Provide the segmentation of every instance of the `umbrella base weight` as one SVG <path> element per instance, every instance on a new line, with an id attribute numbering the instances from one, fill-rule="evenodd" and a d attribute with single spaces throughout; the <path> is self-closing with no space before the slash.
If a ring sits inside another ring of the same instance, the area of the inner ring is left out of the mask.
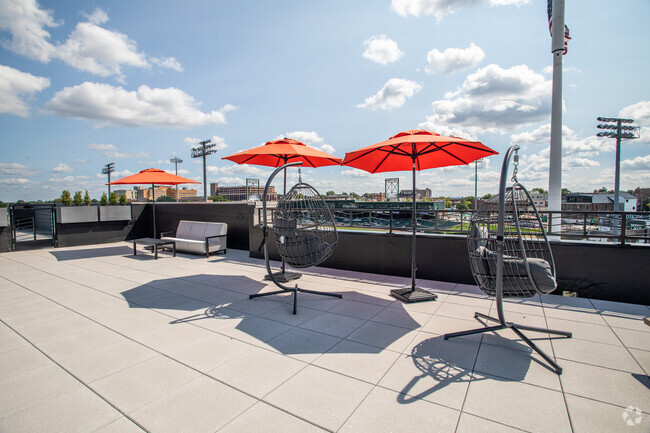
<path id="1" fill-rule="evenodd" d="M 298 273 L 288 272 L 278 272 L 273 274 L 274 279 L 279 282 L 284 283 L 301 278 L 302 274 Z M 265 281 L 266 280 L 271 280 L 271 278 L 268 274 L 264 276 Z"/>
<path id="2" fill-rule="evenodd" d="M 421 289 L 415 288 L 416 289 L 408 288 L 403 289 L 395 289 L 390 291 L 390 294 L 394 297 L 406 303 L 422 302 L 427 301 L 433 301 L 437 299 L 439 295 Z"/>

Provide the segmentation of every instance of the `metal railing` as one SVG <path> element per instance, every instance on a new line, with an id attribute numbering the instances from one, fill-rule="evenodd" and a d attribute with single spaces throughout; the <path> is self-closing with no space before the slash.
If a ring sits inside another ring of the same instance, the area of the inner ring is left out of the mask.
<path id="1" fill-rule="evenodd" d="M 569 211 L 556 212 L 540 211 L 540 215 L 545 223 L 549 236 L 559 237 L 564 240 L 574 240 L 628 244 L 650 244 L 650 212 L 619 212 L 599 211 L 595 212 Z M 411 231 L 411 211 L 404 209 L 331 209 L 338 229 L 377 231 L 390 233 Z M 474 210 L 418 210 L 416 215 L 417 221 L 417 231 L 421 233 L 433 233 L 463 235 L 467 235 Z M 273 220 L 273 208 L 267 209 L 269 225 Z M 256 226 L 262 219 L 262 209 L 257 209 Z M 560 224 L 555 223 L 559 217 Z"/>

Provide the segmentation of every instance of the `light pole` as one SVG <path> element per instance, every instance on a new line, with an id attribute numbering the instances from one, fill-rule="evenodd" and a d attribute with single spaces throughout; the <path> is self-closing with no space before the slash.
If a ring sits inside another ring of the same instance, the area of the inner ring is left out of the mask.
<path id="1" fill-rule="evenodd" d="M 217 152 L 216 145 L 215 143 L 212 143 L 211 138 L 200 142 L 198 146 L 193 147 L 191 151 L 191 157 L 194 158 L 203 157 L 203 175 L 204 197 L 204 201 L 207 202 L 207 190 L 206 167 L 206 156 Z"/>
<path id="2" fill-rule="evenodd" d="M 598 137 L 616 138 L 616 150 L 615 173 L 614 212 L 620 212 L 619 198 L 620 194 L 620 145 L 622 139 L 632 139 L 639 138 L 641 129 L 637 126 L 629 125 L 635 121 L 632 119 L 627 119 L 603 117 L 598 117 L 597 120 L 604 123 L 597 124 L 597 128 L 603 130 L 597 133 Z M 615 215 L 617 222 L 614 228 L 616 233 L 618 233 L 618 215 Z"/>
<path id="3" fill-rule="evenodd" d="M 475 160 L 475 182 L 474 201 L 474 211 L 478 210 L 477 209 L 477 185 L 478 173 L 477 169 L 478 163 L 482 163 L 483 161 L 482 157 L 481 159 Z"/>
<path id="4" fill-rule="evenodd" d="M 110 196 L 111 190 L 110 192 L 111 173 L 114 172 L 114 167 L 115 163 L 111 162 L 113 163 L 106 164 L 102 170 L 102 174 L 107 174 L 108 178 L 108 197 L 110 200 Z"/>
<path id="5" fill-rule="evenodd" d="M 183 160 L 177 157 L 174 157 L 170 159 L 170 162 L 175 164 L 175 174 L 178 175 L 178 164 L 183 162 Z M 176 201 L 179 202 L 178 189 L 178 185 L 176 185 Z"/>

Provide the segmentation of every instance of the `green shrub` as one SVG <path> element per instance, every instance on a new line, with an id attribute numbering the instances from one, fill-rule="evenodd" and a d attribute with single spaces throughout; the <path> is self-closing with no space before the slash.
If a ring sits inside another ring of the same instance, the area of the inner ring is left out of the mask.
<path id="1" fill-rule="evenodd" d="M 81 191 L 77 191 L 74 195 L 73 202 L 75 206 L 79 206 L 82 204 L 83 200 L 82 196 Z"/>
<path id="2" fill-rule="evenodd" d="M 100 201 L 100 205 L 104 206 L 108 205 L 108 198 L 106 192 L 103 192 Z"/>
<path id="3" fill-rule="evenodd" d="M 89 206 L 91 202 L 91 199 L 87 190 L 86 189 L 85 194 L 83 201 L 86 206 Z"/>
<path id="4" fill-rule="evenodd" d="M 109 201 L 110 205 L 117 205 L 118 201 L 117 195 L 115 192 L 111 192 L 110 195 Z"/>
<path id="5" fill-rule="evenodd" d="M 72 198 L 70 192 L 64 189 L 61 195 L 61 203 L 65 206 L 71 206 L 72 204 Z"/>
<path id="6" fill-rule="evenodd" d="M 126 205 L 128 203 L 127 200 L 125 192 L 124 194 L 123 192 L 120 196 L 119 200 L 119 204 L 122 205 Z"/>

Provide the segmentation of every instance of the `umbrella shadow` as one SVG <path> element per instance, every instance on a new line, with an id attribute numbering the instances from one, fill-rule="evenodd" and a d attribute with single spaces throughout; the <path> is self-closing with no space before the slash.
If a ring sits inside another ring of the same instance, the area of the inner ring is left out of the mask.
<path id="1" fill-rule="evenodd" d="M 511 357 L 508 361 L 508 367 L 507 378 L 494 375 L 486 376 L 482 374 L 476 374 L 474 369 L 478 353 L 485 344 L 483 344 L 473 351 L 472 346 L 476 346 L 475 342 L 467 341 L 462 339 L 450 340 L 444 340 L 444 336 L 436 336 L 422 341 L 413 348 L 410 355 L 412 361 L 421 374 L 412 378 L 409 382 L 400 392 L 397 398 L 398 402 L 402 404 L 413 403 L 447 387 L 455 383 L 466 383 L 483 380 L 516 381 L 521 381 L 525 378 L 533 359 L 530 355 Z M 522 344 L 516 343 L 525 352 L 528 347 Z M 512 343 L 509 349 L 518 352 L 521 350 L 514 350 Z"/>
<path id="2" fill-rule="evenodd" d="M 97 258 L 115 256 L 133 255 L 133 249 L 127 246 L 114 246 L 112 247 L 82 249 L 77 249 L 61 251 L 50 251 L 51 254 L 59 261 L 77 260 L 91 258 Z"/>

